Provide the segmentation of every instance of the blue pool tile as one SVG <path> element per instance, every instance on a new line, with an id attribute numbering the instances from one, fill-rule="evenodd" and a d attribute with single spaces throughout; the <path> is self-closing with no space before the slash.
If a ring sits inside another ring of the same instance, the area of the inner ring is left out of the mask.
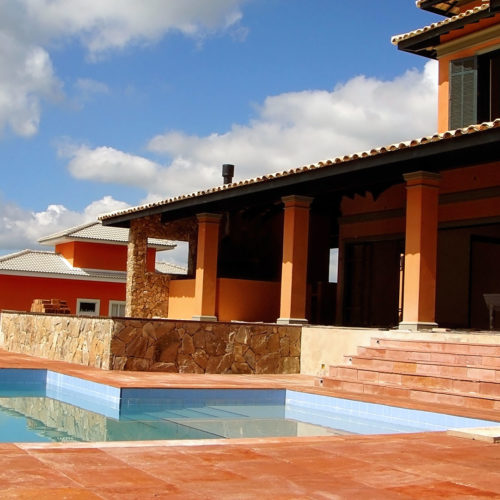
<path id="1" fill-rule="evenodd" d="M 119 418 L 120 400 L 120 389 L 110 386 L 50 371 L 48 371 L 47 376 L 46 394 L 47 396 L 84 409 L 110 417 L 115 418 Z"/>

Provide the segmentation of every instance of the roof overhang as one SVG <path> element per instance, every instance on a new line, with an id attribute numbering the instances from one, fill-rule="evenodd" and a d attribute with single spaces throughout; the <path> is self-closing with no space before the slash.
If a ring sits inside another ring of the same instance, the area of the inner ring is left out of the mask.
<path id="1" fill-rule="evenodd" d="M 449 17 L 460 13 L 460 7 L 467 4 L 467 3 L 471 3 L 471 0 L 421 0 L 417 2 L 417 5 L 420 9 L 435 13 Z"/>
<path id="2" fill-rule="evenodd" d="M 55 246 L 67 243 L 85 243 L 100 244 L 118 246 L 128 246 L 128 241 L 122 241 L 98 239 L 70 236 L 61 236 L 52 238 L 48 237 L 42 238 L 37 241 L 42 245 L 49 246 Z M 172 242 L 164 243 L 160 243 L 160 239 L 153 239 L 148 240 L 148 247 L 161 251 L 174 249 L 177 245 Z"/>
<path id="3" fill-rule="evenodd" d="M 120 274 L 108 275 L 91 275 L 67 274 L 56 272 L 43 272 L 24 270 L 4 269 L 0 269 L 0 275 L 6 275 L 22 277 L 53 279 L 77 281 L 105 282 L 114 283 L 126 283 L 126 271 Z"/>
<path id="4" fill-rule="evenodd" d="M 413 33 L 397 37 L 393 37 L 394 42 L 400 50 L 433 59 L 437 59 L 437 49 L 441 42 L 441 37 L 453 31 L 462 29 L 469 24 L 476 23 L 482 20 L 493 16 L 500 11 L 500 0 L 490 3 L 489 8 L 485 8 L 477 9 L 466 15 L 459 15 L 442 22 L 435 23 L 435 24 L 420 30 L 417 30 Z"/>
<path id="5" fill-rule="evenodd" d="M 281 197 L 294 194 L 315 197 L 321 196 L 336 197 L 371 191 L 377 194 L 391 185 L 403 182 L 403 174 L 418 170 L 439 171 L 495 161 L 499 161 L 500 119 L 484 130 L 469 132 L 465 129 L 422 139 L 416 145 L 401 143 L 392 150 L 383 148 L 372 154 L 353 155 L 344 160 L 339 158 L 332 162 L 281 173 L 261 181 L 252 181 L 226 189 L 215 190 L 166 202 L 162 202 L 123 213 L 109 214 L 102 219 L 102 224 L 129 228 L 130 220 L 161 214 L 163 222 L 171 221 L 194 216 L 199 213 L 208 212 L 220 213 L 229 210 L 264 204 L 275 204 L 281 202 Z"/>

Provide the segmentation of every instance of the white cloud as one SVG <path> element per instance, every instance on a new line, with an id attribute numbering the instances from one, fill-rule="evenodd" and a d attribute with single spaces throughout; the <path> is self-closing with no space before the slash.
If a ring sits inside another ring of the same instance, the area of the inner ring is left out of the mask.
<path id="1" fill-rule="evenodd" d="M 55 76 L 49 55 L 43 48 L 17 40 L 0 29 L 0 132 L 8 127 L 21 136 L 31 136 L 37 132 L 40 119 L 42 99 L 58 99 L 61 95 L 61 85 Z"/>
<path id="2" fill-rule="evenodd" d="M 44 35 L 48 38 L 67 36 L 77 36 L 86 47 L 91 57 L 97 57 L 104 52 L 113 49 L 120 49 L 130 44 L 143 44 L 156 42 L 169 31 L 177 31 L 186 35 L 199 38 L 218 30 L 231 28 L 237 25 L 242 16 L 239 6 L 246 0 L 186 0 L 178 1 L 150 0 L 144 1 L 128 0 L 17 0 L 24 7 L 27 19 L 36 25 L 40 36 Z"/>
<path id="3" fill-rule="evenodd" d="M 105 197 L 90 204 L 81 212 L 72 211 L 60 204 L 49 205 L 45 210 L 37 212 L 26 210 L 13 203 L 7 202 L 0 199 L 0 252 L 15 251 L 24 248 L 38 248 L 37 240 L 42 237 L 71 227 L 95 220 L 101 214 L 130 207 L 126 203 L 116 200 L 109 196 Z"/>
<path id="4" fill-rule="evenodd" d="M 110 147 L 99 147 L 92 150 L 86 146 L 64 146 L 59 149 L 59 155 L 71 158 L 68 167 L 71 174 L 77 179 L 111 183 L 116 183 L 139 187 L 147 188 L 154 184 L 161 167 L 155 163 L 145 158 L 139 156 L 128 154 Z"/>
<path id="5" fill-rule="evenodd" d="M 383 81 L 363 76 L 356 77 L 330 91 L 317 90 L 289 93 L 268 97 L 257 110 L 257 117 L 248 124 L 235 124 L 226 134 L 213 134 L 204 137 L 190 136 L 178 131 L 172 131 L 152 138 L 148 147 L 152 151 L 170 158 L 167 164 L 161 165 L 141 157 L 104 147 L 93 149 L 86 147 L 75 148 L 68 168 L 75 177 L 91 180 L 139 186 L 147 191 L 146 202 L 174 195 L 195 191 L 222 183 L 220 168 L 223 163 L 235 163 L 237 180 L 288 169 L 409 139 L 431 134 L 435 131 L 437 100 L 437 64 L 429 61 L 423 71 L 411 70 L 391 81 Z"/>
<path id="6" fill-rule="evenodd" d="M 188 0 L 176 1 L 154 0 L 1 0 L 0 5 L 0 133 L 7 127 L 20 136 L 33 136 L 38 130 L 43 100 L 63 97 L 61 82 L 54 72 L 49 52 L 55 45 L 69 39 L 78 39 L 86 49 L 89 59 L 98 59 L 111 50 L 121 49 L 132 44 L 139 45 L 155 43 L 169 32 L 176 31 L 199 40 L 208 35 L 221 30 L 233 30 L 240 33 L 239 21 L 242 15 L 239 6 L 247 0 Z M 98 82 L 82 79 L 77 84 L 86 94 L 106 91 Z"/>

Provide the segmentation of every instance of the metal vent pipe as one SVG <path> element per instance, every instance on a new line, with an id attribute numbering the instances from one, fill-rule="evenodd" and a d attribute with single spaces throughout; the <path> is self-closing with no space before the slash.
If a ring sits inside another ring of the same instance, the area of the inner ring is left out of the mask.
<path id="1" fill-rule="evenodd" d="M 224 184 L 231 184 L 234 174 L 234 165 L 230 164 L 223 164 L 222 167 L 222 175 L 224 180 Z"/>

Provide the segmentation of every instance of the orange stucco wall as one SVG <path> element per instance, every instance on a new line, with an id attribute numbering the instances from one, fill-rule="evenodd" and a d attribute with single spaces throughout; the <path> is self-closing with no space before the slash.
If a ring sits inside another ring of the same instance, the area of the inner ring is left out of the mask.
<path id="1" fill-rule="evenodd" d="M 367 237 L 383 236 L 395 234 L 404 234 L 405 230 L 405 220 L 403 211 L 406 201 L 406 193 L 404 183 L 390 187 L 374 200 L 373 196 L 370 192 L 364 196 L 356 195 L 352 198 L 343 197 L 341 204 L 342 217 L 340 221 L 339 234 L 339 240 L 350 240 Z"/>
<path id="2" fill-rule="evenodd" d="M 403 184 L 399 184 L 391 187 L 384 191 L 374 200 L 372 193 L 367 192 L 365 196 L 361 196 L 357 193 L 353 198 L 345 197 L 342 199 L 341 206 L 342 215 L 347 216 L 366 213 L 379 212 L 390 210 L 398 209 L 404 206 L 406 197 L 405 189 Z"/>
<path id="3" fill-rule="evenodd" d="M 444 194 L 469 191 L 491 187 L 496 187 L 500 185 L 500 175 L 499 162 L 487 164 L 441 172 L 440 193 Z"/>
<path id="4" fill-rule="evenodd" d="M 72 314 L 76 314 L 76 298 L 95 299 L 100 299 L 100 316 L 108 316 L 109 300 L 125 301 L 125 283 L 114 283 L 78 280 L 4 275 L 0 275 L 0 309 L 24 311 L 30 311 L 33 299 L 57 299 L 66 300 Z"/>
<path id="5" fill-rule="evenodd" d="M 279 315 L 280 289 L 280 282 L 272 282 L 219 278 L 218 286 L 217 314 L 219 321 L 230 321 L 232 320 L 254 322 L 252 321 L 275 322 Z"/>
<path id="6" fill-rule="evenodd" d="M 280 282 L 272 282 L 219 278 L 217 284 L 216 315 L 219 321 L 254 321 L 275 322 L 279 314 Z M 195 299 L 195 280 L 173 280 L 170 282 L 168 319 L 190 319 L 197 314 Z"/>
<path id="7" fill-rule="evenodd" d="M 80 242 L 69 242 L 56 245 L 55 250 L 66 258 L 72 266 L 77 267 L 95 269 L 105 269 L 110 270 L 125 271 L 127 266 L 127 245 L 116 245 L 100 243 Z M 148 271 L 154 271 L 156 252 L 155 248 L 148 248 L 147 261 L 147 265 Z"/>
<path id="8" fill-rule="evenodd" d="M 195 279 L 186 279 L 176 280 L 174 279 L 170 281 L 169 295 L 168 314 L 168 319 L 191 319 L 195 314 Z"/>

